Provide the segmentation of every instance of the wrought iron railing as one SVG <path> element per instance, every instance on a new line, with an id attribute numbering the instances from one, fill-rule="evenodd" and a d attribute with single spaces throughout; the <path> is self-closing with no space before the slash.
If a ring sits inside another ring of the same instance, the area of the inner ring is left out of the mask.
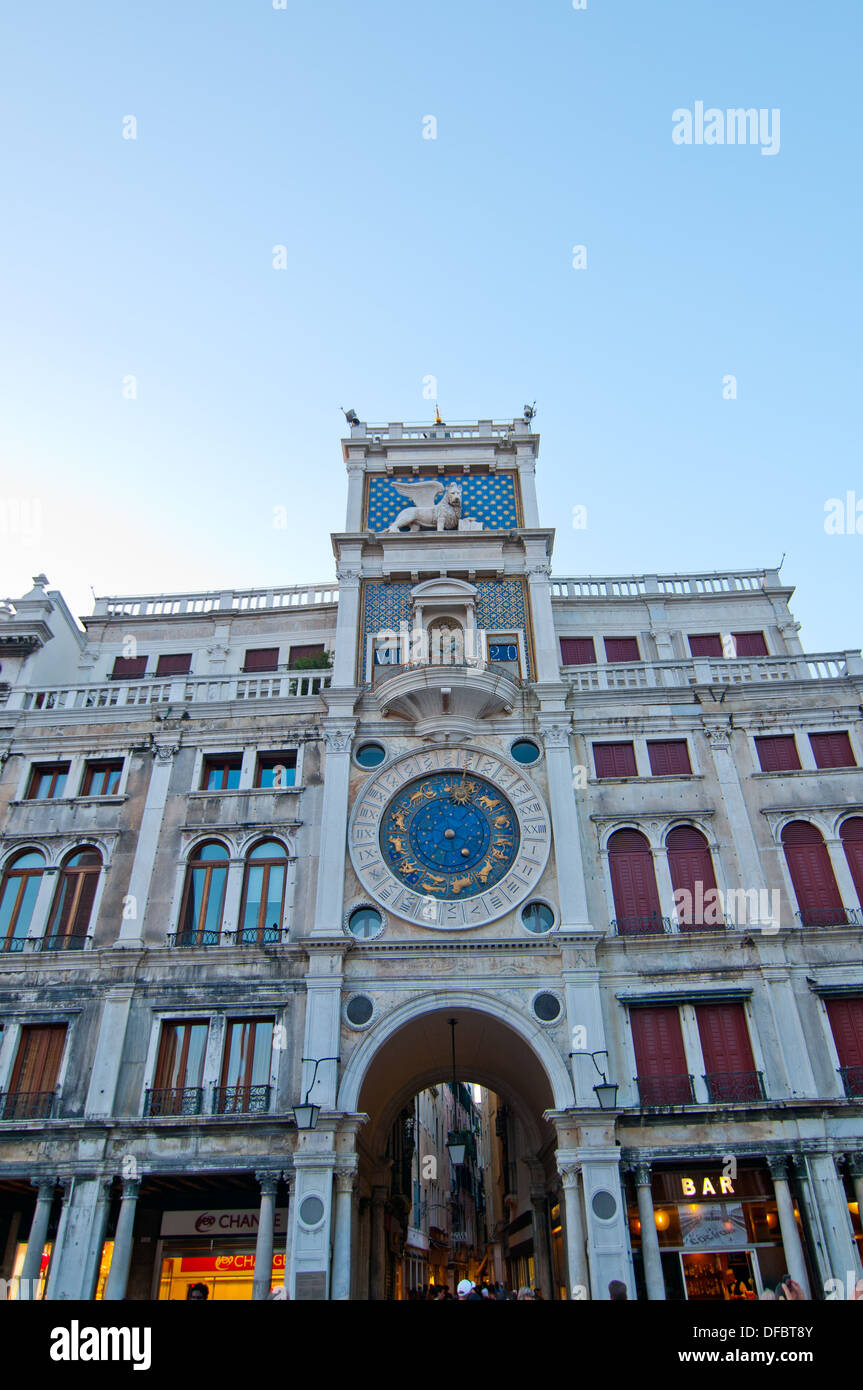
<path id="1" fill-rule="evenodd" d="M 145 1115 L 149 1117 L 188 1116 L 201 1114 L 202 1109 L 203 1087 L 185 1087 L 184 1088 L 148 1089 L 145 1098 Z"/>
<path id="2" fill-rule="evenodd" d="M 847 1066 L 839 1068 L 839 1073 L 842 1080 L 846 1096 L 856 1098 L 863 1098 L 863 1066 Z"/>
<path id="3" fill-rule="evenodd" d="M 53 1116 L 58 1093 L 51 1091 L 13 1091 L 0 1094 L 0 1119 L 9 1120 L 46 1119 Z"/>
<path id="4" fill-rule="evenodd" d="M 654 1107 L 695 1103 L 692 1074 L 672 1074 L 659 1077 L 636 1077 L 641 1106 Z"/>
<path id="5" fill-rule="evenodd" d="M 710 1102 L 719 1102 L 758 1101 L 766 1099 L 762 1073 L 758 1071 L 743 1071 L 734 1073 L 713 1073 L 703 1075 Z"/>
<path id="6" fill-rule="evenodd" d="M 92 938 L 92 934 L 70 933 L 68 934 L 56 934 L 33 940 L 32 944 L 35 949 L 41 952 L 53 952 L 77 950 L 83 950 Z"/>
<path id="7" fill-rule="evenodd" d="M 794 914 L 802 927 L 817 927 L 839 925 L 849 925 L 858 926 L 863 925 L 863 915 L 859 909 L 851 909 L 842 906 L 830 908 L 808 908 L 799 910 Z"/>
<path id="8" fill-rule="evenodd" d="M 282 938 L 282 929 L 277 926 L 261 929 L 253 928 L 243 928 L 225 933 L 226 938 L 232 945 L 246 946 L 270 944 L 278 944 Z"/>
<path id="9" fill-rule="evenodd" d="M 199 946 L 217 946 L 220 941 L 220 933 L 216 930 L 207 930 L 196 932 L 180 932 L 167 935 L 166 940 L 169 947 L 178 948 L 191 948 Z"/>
<path id="10" fill-rule="evenodd" d="M 611 921 L 611 926 L 614 932 L 619 935 L 637 935 L 670 933 L 672 929 L 671 920 L 654 912 L 645 916 L 639 916 L 616 918 Z"/>
<path id="11" fill-rule="evenodd" d="M 224 1087 L 214 1086 L 214 1114 L 228 1114 L 241 1113 L 256 1114 L 267 1113 L 270 1108 L 271 1088 L 269 1084 L 257 1084 L 253 1085 L 240 1085 Z"/>
<path id="12" fill-rule="evenodd" d="M 725 918 L 717 918 L 719 919 L 708 921 L 704 920 L 689 922 L 678 920 L 678 928 L 681 933 L 686 933 L 708 931 L 720 932 L 726 930 L 729 925 Z"/>
<path id="13" fill-rule="evenodd" d="M 19 953 L 23 952 L 25 944 L 27 941 L 27 937 L 17 937 L 13 936 L 7 938 L 0 943 L 0 951 L 8 953 Z"/>

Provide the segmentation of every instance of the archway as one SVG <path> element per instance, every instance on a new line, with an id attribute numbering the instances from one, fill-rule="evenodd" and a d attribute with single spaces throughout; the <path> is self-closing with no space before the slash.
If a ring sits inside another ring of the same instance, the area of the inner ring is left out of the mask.
<path id="1" fill-rule="evenodd" d="M 354 1298 L 399 1298 L 408 1281 L 400 1273 L 411 1239 L 428 1249 L 459 1207 L 453 1195 L 468 1176 L 443 1144 L 451 1127 L 475 1132 L 476 1204 L 474 1264 L 450 1242 L 468 1237 L 449 1231 L 446 1267 L 451 1288 L 460 1274 L 480 1275 L 492 1283 L 531 1280 L 547 1299 L 561 1296 L 565 1284 L 561 1197 L 556 1163 L 557 1131 L 543 1114 L 573 1106 L 573 1093 L 568 1068 L 543 1029 L 501 1000 L 456 991 L 415 998 L 372 1027 L 346 1064 L 337 1108 L 369 1116 L 358 1138 L 357 1216 L 352 1264 Z M 442 1127 L 437 1143 L 422 1118 L 430 1103 Z M 453 1080 L 451 1020 L 455 1020 L 455 1087 Z M 483 1089 L 470 1096 L 464 1082 Z M 440 1283 L 442 1264 L 430 1281 Z"/>

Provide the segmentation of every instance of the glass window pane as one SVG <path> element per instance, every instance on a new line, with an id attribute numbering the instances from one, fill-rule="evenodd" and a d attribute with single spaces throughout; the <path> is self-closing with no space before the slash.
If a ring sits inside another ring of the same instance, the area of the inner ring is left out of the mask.
<path id="1" fill-rule="evenodd" d="M 254 1047 L 250 1084 L 255 1085 L 263 1085 L 269 1083 L 273 1024 L 269 1021 L 260 1021 L 255 1024 Z"/>
<path id="2" fill-rule="evenodd" d="M 188 1030 L 189 1044 L 185 1077 L 177 1083 L 189 1087 L 200 1086 L 202 1078 L 205 1048 L 208 1030 L 207 1024 L 196 1024 L 182 1025 Z"/>
<path id="3" fill-rule="evenodd" d="M 205 931 L 218 933 L 221 926 L 222 914 L 227 875 L 227 870 L 223 868 L 215 868 L 210 871 L 210 888 L 204 926 Z"/>
<path id="4" fill-rule="evenodd" d="M 263 887 L 264 871 L 263 866 L 249 866 L 247 873 L 247 885 L 246 900 L 242 926 L 244 933 L 256 931 Z"/>
<path id="5" fill-rule="evenodd" d="M 284 890 L 285 871 L 283 867 L 274 865 L 269 868 L 267 887 L 267 898 L 264 922 L 264 928 L 272 928 L 281 926 L 282 907 Z"/>
<path id="6" fill-rule="evenodd" d="M 239 787 L 241 767 L 237 766 L 228 768 L 225 784 L 225 789 L 236 789 Z"/>

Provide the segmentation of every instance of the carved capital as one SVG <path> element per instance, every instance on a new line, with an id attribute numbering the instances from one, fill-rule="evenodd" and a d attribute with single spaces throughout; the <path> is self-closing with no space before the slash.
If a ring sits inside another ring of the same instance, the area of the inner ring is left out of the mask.
<path id="1" fill-rule="evenodd" d="M 790 1173 L 791 1163 L 790 1156 L 783 1154 L 778 1155 L 768 1155 L 768 1165 L 771 1176 L 774 1180 L 788 1181 Z"/>
<path id="2" fill-rule="evenodd" d="M 122 1196 L 123 1200 L 137 1200 L 140 1194 L 141 1178 L 124 1178 L 122 1181 Z"/>
<path id="3" fill-rule="evenodd" d="M 527 572 L 529 576 L 539 576 L 547 578 L 549 577 L 551 570 L 550 564 L 546 561 L 541 562 L 535 562 L 528 567 Z"/>
<path id="4" fill-rule="evenodd" d="M 581 1169 L 581 1164 L 574 1161 L 566 1161 L 558 1164 L 558 1171 L 564 1190 L 577 1190 L 578 1188 Z"/>
<path id="5" fill-rule="evenodd" d="M 650 1188 L 651 1184 L 651 1166 L 649 1162 L 645 1161 L 639 1161 L 632 1166 L 632 1171 L 634 1175 L 637 1187 L 645 1187 Z"/>
<path id="6" fill-rule="evenodd" d="M 176 754 L 181 750 L 179 744 L 175 745 L 164 745 L 154 744 L 152 750 L 153 756 L 156 761 L 163 764 L 171 762 Z"/>
<path id="7" fill-rule="evenodd" d="M 707 729 L 707 734 L 711 747 L 716 750 L 727 751 L 730 749 L 730 734 L 727 728 L 714 728 Z"/>
<path id="8" fill-rule="evenodd" d="M 352 1193 L 355 1187 L 357 1178 L 357 1171 L 355 1166 L 353 1167 L 341 1167 L 336 1169 L 334 1174 L 337 1194 L 348 1194 Z"/>
<path id="9" fill-rule="evenodd" d="M 349 753 L 356 728 L 356 722 L 351 720 L 338 723 L 325 725 L 322 732 L 326 750 L 328 754 L 342 754 Z"/>
<path id="10" fill-rule="evenodd" d="M 348 567 L 338 567 L 336 573 L 337 579 L 340 585 L 351 587 L 358 586 L 360 578 L 360 572 L 359 568 L 347 566 Z"/>
<path id="11" fill-rule="evenodd" d="M 545 748 L 568 748 L 571 734 L 571 722 L 555 722 L 553 723 L 541 723 L 540 730 Z"/>
<path id="12" fill-rule="evenodd" d="M 277 1172 L 265 1171 L 263 1172 L 256 1172 L 255 1177 L 259 1184 L 262 1196 L 275 1197 L 281 1175 Z"/>
<path id="13" fill-rule="evenodd" d="M 846 1168 L 850 1176 L 855 1179 L 863 1177 L 863 1152 L 857 1151 L 845 1153 L 845 1162 Z"/>

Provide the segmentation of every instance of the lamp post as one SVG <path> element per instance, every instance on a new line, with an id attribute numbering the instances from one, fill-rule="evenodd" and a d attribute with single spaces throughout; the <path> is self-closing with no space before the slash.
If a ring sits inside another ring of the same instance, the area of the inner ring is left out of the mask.
<path id="1" fill-rule="evenodd" d="M 568 1053 L 569 1057 L 578 1056 L 590 1056 L 601 1080 L 593 1086 L 600 1108 L 604 1110 L 614 1110 L 617 1106 L 617 1094 L 620 1084 L 610 1082 L 595 1059 L 601 1055 L 608 1058 L 608 1050 L 601 1050 L 594 1052 L 581 1050 Z"/>
<path id="2" fill-rule="evenodd" d="M 309 1085 L 304 1100 L 294 1106 L 294 1117 L 298 1130 L 310 1131 L 315 1130 L 321 1106 L 310 1102 L 309 1097 L 316 1080 L 318 1067 L 327 1062 L 340 1062 L 340 1057 L 332 1057 L 321 1059 L 313 1059 L 304 1057 L 300 1060 L 304 1063 L 314 1063 L 314 1071 Z"/>

